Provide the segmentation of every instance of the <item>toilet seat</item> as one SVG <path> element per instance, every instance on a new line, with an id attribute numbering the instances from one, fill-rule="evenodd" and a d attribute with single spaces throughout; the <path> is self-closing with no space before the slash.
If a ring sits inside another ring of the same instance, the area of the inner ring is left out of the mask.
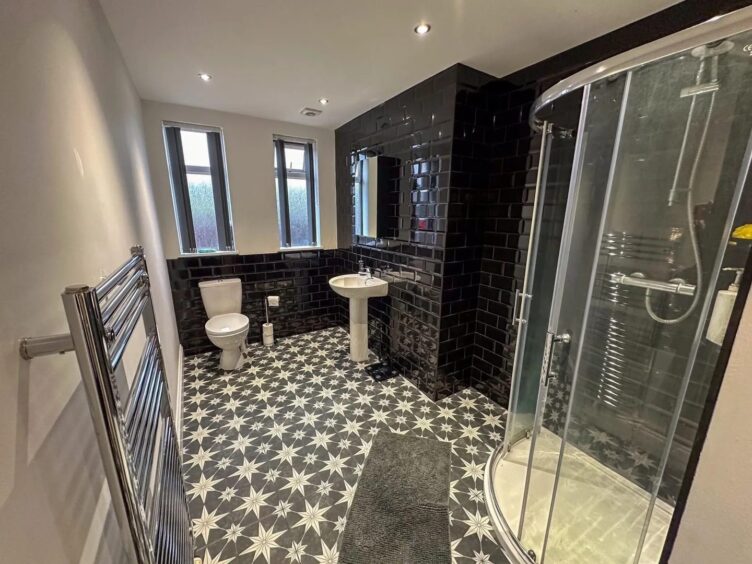
<path id="1" fill-rule="evenodd" d="M 233 336 L 248 330 L 249 324 L 249 320 L 247 316 L 239 313 L 229 313 L 215 316 L 209 319 L 204 326 L 208 336 L 225 337 Z"/>

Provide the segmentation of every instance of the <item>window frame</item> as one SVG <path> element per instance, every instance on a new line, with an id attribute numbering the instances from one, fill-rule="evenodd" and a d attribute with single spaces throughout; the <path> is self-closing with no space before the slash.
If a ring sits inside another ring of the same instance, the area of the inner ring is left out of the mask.
<path id="1" fill-rule="evenodd" d="M 177 233 L 181 256 L 201 256 L 221 254 L 236 254 L 236 250 L 223 130 L 219 127 L 183 122 L 163 121 L 162 126 L 167 165 L 170 182 Z M 189 174 L 207 174 L 211 177 L 214 200 L 215 216 L 219 249 L 210 251 L 199 251 L 196 246 L 187 176 Z M 186 165 L 182 149 L 181 130 L 206 133 L 209 157 L 209 167 Z"/>
<path id="2" fill-rule="evenodd" d="M 274 134 L 273 139 L 273 144 L 277 165 L 274 169 L 276 181 L 276 195 L 278 212 L 277 216 L 281 251 L 295 250 L 310 248 L 321 248 L 318 167 L 318 160 L 317 143 L 315 139 L 301 138 Z M 311 234 L 310 245 L 292 246 L 291 228 L 289 217 L 289 206 L 287 184 L 288 178 L 301 179 L 306 180 L 309 204 L 308 209 L 308 217 Z M 285 166 L 280 167 L 278 163 L 285 163 L 284 154 L 285 145 L 297 145 L 303 147 L 304 153 L 304 169 L 289 169 Z"/>

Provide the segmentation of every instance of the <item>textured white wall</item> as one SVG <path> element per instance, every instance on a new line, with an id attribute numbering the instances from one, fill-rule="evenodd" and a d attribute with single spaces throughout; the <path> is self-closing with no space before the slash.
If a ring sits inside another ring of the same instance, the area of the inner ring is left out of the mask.
<path id="1" fill-rule="evenodd" d="M 748 299 L 746 305 L 714 412 L 670 560 L 671 564 L 747 564 L 752 562 L 752 432 L 750 428 L 750 407 L 752 403 L 752 318 L 752 299 Z"/>
<path id="2" fill-rule="evenodd" d="M 157 316 L 173 395 L 179 348 L 144 147 L 140 102 L 99 5 L 93 0 L 25 0 L 0 3 L 0 105 L 4 109 L 0 129 L 0 264 L 0 499 L 0 559 L 4 562 L 107 562 L 118 558 L 120 541 L 111 511 L 88 407 L 73 353 L 23 362 L 16 353 L 19 337 L 67 332 L 60 294 L 67 284 L 95 282 L 127 258 L 132 244 L 143 243 L 148 257 Z M 130 351 L 127 360 L 131 368 L 137 351 Z"/>
<path id="3" fill-rule="evenodd" d="M 143 110 L 145 135 L 155 199 L 157 206 L 165 254 L 169 258 L 177 258 L 180 252 L 162 131 L 162 121 L 174 121 L 222 127 L 224 137 L 228 179 L 237 251 L 242 254 L 270 253 L 280 251 L 274 176 L 272 139 L 274 134 L 317 140 L 319 183 L 321 242 L 324 248 L 336 248 L 336 196 L 334 162 L 334 132 L 329 130 L 229 113 L 148 101 L 143 101 Z M 204 86 L 197 79 L 195 88 Z"/>

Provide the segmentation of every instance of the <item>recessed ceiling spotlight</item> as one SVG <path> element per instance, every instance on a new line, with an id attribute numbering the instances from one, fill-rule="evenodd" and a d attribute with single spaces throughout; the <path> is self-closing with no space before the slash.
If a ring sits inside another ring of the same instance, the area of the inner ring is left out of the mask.
<path id="1" fill-rule="evenodd" d="M 420 23 L 414 28 L 414 32 L 419 35 L 421 36 L 425 35 L 430 31 L 431 27 L 428 23 Z"/>
<path id="2" fill-rule="evenodd" d="M 212 75 L 205 73 L 201 72 L 203 73 L 199 73 L 198 76 L 201 80 L 205 82 L 209 82 L 212 78 Z"/>
<path id="3" fill-rule="evenodd" d="M 323 105 L 327 105 L 329 102 L 330 101 L 326 98 L 320 98 L 319 101 L 320 104 Z"/>

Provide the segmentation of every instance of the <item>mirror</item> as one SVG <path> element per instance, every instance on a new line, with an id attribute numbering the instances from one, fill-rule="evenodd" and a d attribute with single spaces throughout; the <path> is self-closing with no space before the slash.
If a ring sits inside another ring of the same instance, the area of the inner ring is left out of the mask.
<path id="1" fill-rule="evenodd" d="M 354 164 L 353 179 L 354 203 L 355 211 L 354 226 L 356 235 L 373 238 L 399 238 L 400 203 L 398 182 L 399 172 L 399 159 L 383 156 L 363 156 Z"/>

